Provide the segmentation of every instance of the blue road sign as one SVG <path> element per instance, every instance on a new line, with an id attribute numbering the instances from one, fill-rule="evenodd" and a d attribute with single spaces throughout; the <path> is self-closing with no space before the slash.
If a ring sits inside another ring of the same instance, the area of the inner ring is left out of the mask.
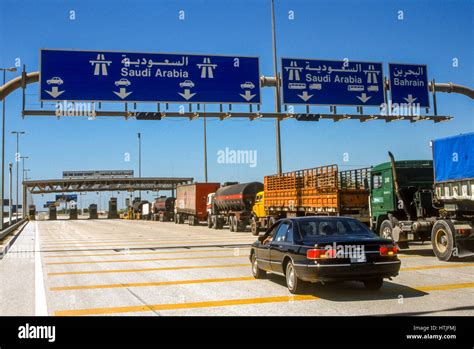
<path id="1" fill-rule="evenodd" d="M 429 107 L 429 90 L 427 69 L 427 65 L 401 64 L 389 64 L 390 93 L 392 104 L 416 104 L 422 107 Z"/>
<path id="2" fill-rule="evenodd" d="M 122 102 L 132 101 L 143 102 L 211 103 L 260 103 L 259 59 L 255 57 L 220 56 L 180 54 L 135 53 L 125 52 L 93 51 L 61 50 L 42 49 L 40 65 L 40 100 L 45 101 L 67 100 L 76 101 L 99 101 Z"/>
<path id="3" fill-rule="evenodd" d="M 382 63 L 345 61 L 282 58 L 282 80 L 283 102 L 285 104 L 325 105 L 380 106 L 385 100 Z"/>
<path id="4" fill-rule="evenodd" d="M 77 201 L 77 194 L 60 194 L 55 196 L 56 201 L 67 201 L 65 202 L 73 201 Z"/>

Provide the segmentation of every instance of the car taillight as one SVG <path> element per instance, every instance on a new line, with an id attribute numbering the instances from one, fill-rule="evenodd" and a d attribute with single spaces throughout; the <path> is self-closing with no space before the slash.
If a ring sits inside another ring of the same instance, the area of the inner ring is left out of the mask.
<path id="1" fill-rule="evenodd" d="M 333 249 L 310 249 L 308 250 L 307 251 L 307 259 L 313 260 L 317 259 L 334 258 L 336 255 L 336 251 Z"/>
<path id="2" fill-rule="evenodd" d="M 388 245 L 386 246 L 381 246 L 379 249 L 381 257 L 382 256 L 396 256 L 398 251 L 397 247 L 396 246 Z"/>

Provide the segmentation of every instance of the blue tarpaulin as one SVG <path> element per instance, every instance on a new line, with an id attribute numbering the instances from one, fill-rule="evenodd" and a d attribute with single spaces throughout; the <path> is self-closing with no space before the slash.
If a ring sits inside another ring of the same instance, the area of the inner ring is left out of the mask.
<path id="1" fill-rule="evenodd" d="M 440 139 L 433 141 L 433 155 L 435 174 L 435 181 L 440 182 L 453 180 L 470 179 L 474 179 L 474 131 L 473 133 L 463 134 L 456 136 Z"/>

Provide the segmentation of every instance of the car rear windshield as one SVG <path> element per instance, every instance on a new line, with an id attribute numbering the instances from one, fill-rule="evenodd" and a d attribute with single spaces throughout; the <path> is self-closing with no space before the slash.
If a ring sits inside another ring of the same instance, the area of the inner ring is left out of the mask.
<path id="1" fill-rule="evenodd" d="M 310 240 L 317 237 L 344 236 L 369 236 L 371 237 L 376 236 L 365 225 L 356 220 L 346 219 L 318 219 L 312 220 L 303 220 L 298 222 L 300 234 L 304 240 Z"/>

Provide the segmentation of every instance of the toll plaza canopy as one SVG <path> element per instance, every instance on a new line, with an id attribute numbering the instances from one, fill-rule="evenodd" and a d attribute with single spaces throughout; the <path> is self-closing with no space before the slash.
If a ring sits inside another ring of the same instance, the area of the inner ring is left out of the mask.
<path id="1" fill-rule="evenodd" d="M 148 177 L 138 178 L 128 177 L 116 178 L 95 178 L 73 179 L 60 179 L 38 180 L 23 181 L 24 193 L 28 191 L 32 194 L 63 193 L 68 192 L 120 191 L 129 191 L 148 190 L 152 191 L 167 190 L 175 190 L 177 185 L 192 183 L 193 178 L 171 177 Z"/>

